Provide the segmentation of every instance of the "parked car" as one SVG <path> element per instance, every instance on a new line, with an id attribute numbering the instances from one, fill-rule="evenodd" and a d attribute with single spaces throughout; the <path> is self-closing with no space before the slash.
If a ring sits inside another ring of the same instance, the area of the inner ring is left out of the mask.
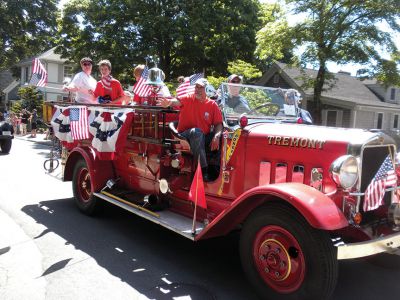
<path id="1" fill-rule="evenodd" d="M 2 153 L 7 154 L 10 152 L 12 144 L 12 140 L 14 137 L 14 133 L 13 126 L 7 121 L 9 120 L 5 120 L 3 115 L 1 113 L 0 116 L 0 149 Z"/>

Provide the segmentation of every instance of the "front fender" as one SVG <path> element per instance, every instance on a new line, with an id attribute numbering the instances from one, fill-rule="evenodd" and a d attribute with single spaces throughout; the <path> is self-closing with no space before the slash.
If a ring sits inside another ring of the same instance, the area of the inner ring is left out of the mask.
<path id="1" fill-rule="evenodd" d="M 241 195 L 222 213 L 215 218 L 196 238 L 196 240 L 203 239 L 226 234 L 232 230 L 238 225 L 243 222 L 250 213 L 259 206 L 272 201 L 282 201 L 286 202 L 295 208 L 307 221 L 314 228 L 326 230 L 336 230 L 348 226 L 348 221 L 332 199 L 319 191 L 307 185 L 299 183 L 280 183 L 261 186 L 256 187 L 247 191 Z"/>
<path id="2" fill-rule="evenodd" d="M 80 159 L 84 159 L 89 170 L 90 175 L 91 179 L 91 185 L 92 191 L 98 191 L 104 187 L 108 179 L 116 178 L 115 177 L 113 166 L 111 161 L 99 160 L 96 156 L 95 151 L 89 147 L 84 148 L 80 147 L 75 147 L 70 153 L 68 157 L 65 165 L 64 174 L 64 181 L 71 181 L 73 177 L 73 173 L 75 166 L 76 162 Z"/>

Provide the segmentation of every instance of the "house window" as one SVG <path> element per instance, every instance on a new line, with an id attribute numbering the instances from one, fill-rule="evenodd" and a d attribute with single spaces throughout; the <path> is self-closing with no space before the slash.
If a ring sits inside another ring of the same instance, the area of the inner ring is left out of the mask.
<path id="1" fill-rule="evenodd" d="M 275 74 L 273 78 L 273 82 L 274 84 L 278 84 L 279 82 L 279 74 Z"/>
<path id="2" fill-rule="evenodd" d="M 73 74 L 73 70 L 72 66 L 69 66 L 65 65 L 64 68 L 64 78 L 68 77 L 71 78 L 72 78 Z"/>
<path id="3" fill-rule="evenodd" d="M 337 111 L 332 110 L 328 110 L 330 111 L 327 111 L 327 118 L 326 125 L 328 126 L 332 126 L 332 127 L 336 126 L 337 115 Z"/>
<path id="4" fill-rule="evenodd" d="M 378 129 L 382 129 L 383 123 L 383 113 L 378 113 L 377 118 L 377 124 L 376 128 Z"/>
<path id="5" fill-rule="evenodd" d="M 393 128 L 396 129 L 398 128 L 399 116 L 400 115 L 395 114 L 393 120 Z"/>
<path id="6" fill-rule="evenodd" d="M 394 100 L 393 101 L 395 100 L 396 90 L 395 88 L 391 88 L 390 100 Z"/>
<path id="7" fill-rule="evenodd" d="M 29 67 L 25 67 L 25 71 L 24 69 L 25 73 L 25 82 L 29 82 L 30 77 L 29 74 Z"/>

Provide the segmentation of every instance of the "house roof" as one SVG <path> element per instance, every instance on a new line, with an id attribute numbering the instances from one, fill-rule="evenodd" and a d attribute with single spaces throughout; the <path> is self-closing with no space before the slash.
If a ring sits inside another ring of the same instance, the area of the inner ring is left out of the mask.
<path id="1" fill-rule="evenodd" d="M 333 79 L 325 82 L 321 98 L 332 99 L 336 99 L 358 105 L 363 105 L 395 108 L 399 108 L 399 105 L 382 102 L 372 91 L 368 89 L 364 82 L 346 73 L 342 73 L 332 73 Z M 305 78 L 314 79 L 317 75 L 317 70 L 309 69 L 302 69 L 290 66 L 284 63 L 276 62 L 263 76 L 258 83 L 264 85 L 265 85 L 272 76 L 278 72 L 291 86 L 309 96 L 313 96 L 313 88 L 308 88 L 304 89 Z"/>
<path id="2" fill-rule="evenodd" d="M 17 65 L 18 66 L 30 65 L 31 64 L 33 59 L 35 58 L 39 58 L 42 61 L 52 61 L 65 63 L 64 62 L 68 60 L 64 58 L 61 58 L 61 55 L 59 54 L 54 53 L 55 47 L 52 48 L 38 55 L 24 59 L 18 62 Z"/>
<path id="3" fill-rule="evenodd" d="M 1 71 L 0 72 L 0 92 L 2 91 L 14 81 L 14 79 L 10 70 L 3 70 Z"/>

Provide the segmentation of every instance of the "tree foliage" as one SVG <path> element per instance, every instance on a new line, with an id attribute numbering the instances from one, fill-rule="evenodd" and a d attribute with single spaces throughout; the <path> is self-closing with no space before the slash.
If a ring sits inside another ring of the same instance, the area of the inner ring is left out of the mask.
<path id="1" fill-rule="evenodd" d="M 228 63 L 228 72 L 231 74 L 237 74 L 243 76 L 243 80 L 246 84 L 246 82 L 250 82 L 255 79 L 260 78 L 262 75 L 261 71 L 255 66 L 249 63 L 245 62 L 241 60 L 236 60 L 236 61 Z"/>
<path id="2" fill-rule="evenodd" d="M 304 46 L 305 50 L 302 54 L 300 59 L 303 64 L 309 63 L 318 68 L 318 74 L 314 83 L 314 118 L 319 124 L 321 113 L 321 103 L 320 99 L 327 72 L 327 62 L 334 62 L 339 64 L 356 63 L 364 65 L 375 75 L 384 80 L 392 78 L 388 74 L 393 74 L 395 64 L 386 62 L 382 57 L 382 50 L 394 54 L 398 52 L 392 36 L 389 32 L 383 30 L 379 25 L 384 23 L 395 32 L 400 32 L 399 16 L 400 12 L 400 2 L 396 0 L 288 0 L 285 1 L 293 6 L 295 14 L 306 14 L 307 16 L 303 22 L 297 24 L 293 29 L 293 35 L 296 39 L 296 44 Z"/>
<path id="3" fill-rule="evenodd" d="M 255 33 L 260 28 L 257 16 L 259 5 L 258 0 L 151 0 L 147 1 L 119 0 L 110 1 L 106 0 L 73 0 L 65 6 L 63 14 L 59 21 L 59 50 L 64 56 L 78 62 L 81 57 L 90 55 L 96 61 L 105 58 L 110 59 L 113 65 L 113 75 L 126 74 L 131 74 L 133 65 L 145 62 L 145 58 L 151 56 L 165 72 L 168 80 L 183 75 L 189 75 L 195 72 L 204 71 L 210 75 L 225 75 L 228 62 L 238 59 L 252 62 L 255 45 Z"/>
<path id="4" fill-rule="evenodd" d="M 26 0 L 10 1 L 0 1 L 0 34 L 1 38 L 0 57 L 0 69 L 6 68 L 10 67 L 20 60 L 36 54 L 41 51 L 45 51 L 54 46 L 54 41 L 53 37 L 56 31 L 56 19 L 57 9 L 56 5 L 57 1 L 53 0 Z"/>
<path id="5" fill-rule="evenodd" d="M 292 42 L 292 33 L 286 17 L 286 12 L 279 3 L 271 4 L 264 3 L 261 8 L 260 13 L 260 17 L 262 24 L 262 28 L 257 32 L 256 36 L 257 46 L 255 52 L 259 59 L 263 60 L 270 64 L 275 60 L 278 60 L 284 62 L 290 62 L 292 58 L 294 46 Z"/>
<path id="6" fill-rule="evenodd" d="M 40 112 L 43 101 L 43 95 L 38 91 L 36 87 L 32 86 L 23 86 L 18 89 L 18 96 L 20 97 L 21 101 L 21 109 L 26 109 L 31 112 L 33 109 L 37 109 L 39 113 Z"/>

